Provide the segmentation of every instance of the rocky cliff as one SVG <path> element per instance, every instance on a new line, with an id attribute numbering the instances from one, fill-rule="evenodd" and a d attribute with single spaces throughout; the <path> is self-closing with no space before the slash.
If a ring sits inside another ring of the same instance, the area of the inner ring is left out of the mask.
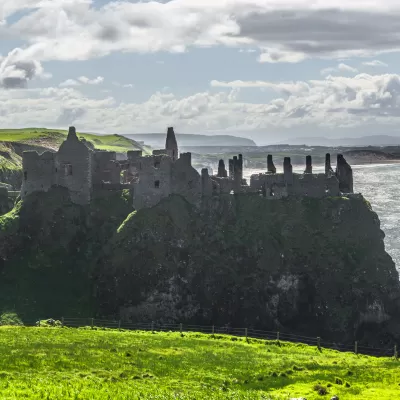
<path id="1" fill-rule="evenodd" d="M 400 290 L 399 277 L 392 259 L 385 251 L 379 220 L 366 200 L 360 196 L 328 198 L 322 200 L 290 198 L 277 201 L 268 201 L 255 195 L 233 195 L 212 199 L 199 210 L 178 196 L 171 196 L 153 208 L 132 212 L 128 192 L 101 194 L 88 208 L 70 204 L 64 190 L 58 189 L 50 193 L 31 196 L 10 213 L 0 218 L 0 305 L 4 308 L 14 305 L 22 315 L 90 315 L 122 317 L 134 321 L 156 321 L 239 326 L 290 331 L 343 341 L 357 339 L 371 343 L 395 335 L 397 330 Z"/>

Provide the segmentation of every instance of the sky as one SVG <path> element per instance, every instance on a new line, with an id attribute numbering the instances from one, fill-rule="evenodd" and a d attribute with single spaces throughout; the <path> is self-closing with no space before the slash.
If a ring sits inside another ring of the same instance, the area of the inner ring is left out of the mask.
<path id="1" fill-rule="evenodd" d="M 323 0 L 178 0 L 165 1 L 53 0 L 0 0 L 0 128 L 44 127 L 65 129 L 72 124 L 80 131 L 104 133 L 141 133 L 166 132 L 168 126 L 173 126 L 178 133 L 230 134 L 252 138 L 260 145 L 295 137 L 354 137 L 379 134 L 400 135 L 400 78 L 398 67 L 400 60 L 400 2 L 396 0 L 338 0 L 333 3 Z"/>

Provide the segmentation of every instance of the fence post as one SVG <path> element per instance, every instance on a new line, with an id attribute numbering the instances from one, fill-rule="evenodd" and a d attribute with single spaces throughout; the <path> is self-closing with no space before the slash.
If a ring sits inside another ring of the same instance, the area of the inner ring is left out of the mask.
<path id="1" fill-rule="evenodd" d="M 394 348 L 394 357 L 397 361 L 398 357 L 398 353 L 397 346 L 395 343 Z"/>
<path id="2" fill-rule="evenodd" d="M 151 324 L 151 330 L 153 334 L 154 332 L 154 321 L 152 321 Z"/>
<path id="3" fill-rule="evenodd" d="M 321 350 L 321 338 L 319 337 L 317 337 L 317 344 L 318 350 Z"/>
<path id="4" fill-rule="evenodd" d="M 64 327 L 64 317 L 62 317 L 61 320 L 61 327 Z"/>
<path id="5" fill-rule="evenodd" d="M 91 327 L 93 330 L 94 324 L 94 318 L 91 318 Z"/>
<path id="6" fill-rule="evenodd" d="M 216 326 L 212 325 L 212 337 L 215 337 L 215 327 Z"/>
<path id="7" fill-rule="evenodd" d="M 358 341 L 355 341 L 355 345 L 354 352 L 357 356 L 358 353 Z"/>
<path id="8" fill-rule="evenodd" d="M 245 328 L 245 339 L 247 343 L 248 340 L 248 328 Z"/>
<path id="9" fill-rule="evenodd" d="M 183 330 L 183 326 L 181 322 L 180 325 L 180 332 L 182 336 Z"/>
<path id="10" fill-rule="evenodd" d="M 281 340 L 280 339 L 280 333 L 278 330 L 277 335 L 277 341 Z"/>
<path id="11" fill-rule="evenodd" d="M 118 330 L 121 330 L 121 320 L 119 320 L 118 323 Z"/>
<path id="12" fill-rule="evenodd" d="M 41 325 L 41 320 L 39 318 L 38 323 L 39 328 Z"/>

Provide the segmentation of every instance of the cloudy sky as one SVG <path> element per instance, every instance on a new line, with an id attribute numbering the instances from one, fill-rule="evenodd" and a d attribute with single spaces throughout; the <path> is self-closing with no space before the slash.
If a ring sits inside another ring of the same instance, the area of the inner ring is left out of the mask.
<path id="1" fill-rule="evenodd" d="M 209 0 L 134 1 L 84 0 L 0 0 L 0 127 L 66 127 L 73 124 L 81 131 L 120 133 L 164 132 L 170 124 L 181 133 L 228 133 L 250 137 L 261 144 L 292 137 L 317 136 L 336 137 L 381 134 L 400 135 L 400 75 L 397 67 L 400 61 L 400 2 L 396 0 L 337 0 L 333 3 L 324 0 Z"/>

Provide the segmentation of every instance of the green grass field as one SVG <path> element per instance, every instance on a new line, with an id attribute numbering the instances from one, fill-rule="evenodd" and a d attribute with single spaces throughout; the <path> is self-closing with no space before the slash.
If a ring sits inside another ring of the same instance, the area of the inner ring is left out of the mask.
<path id="1" fill-rule="evenodd" d="M 392 400 L 400 398 L 400 362 L 393 359 L 371 357 L 315 348 L 306 345 L 272 341 L 251 340 L 247 343 L 245 339 L 219 335 L 214 338 L 210 335 L 195 333 L 158 333 L 92 329 L 7 327 L 2 326 L 0 330 L 0 399 L 7 399 L 177 399 L 256 399 L 287 400 L 291 398 L 328 399 L 337 394 L 340 400 L 360 399 L 367 400 Z"/>
<path id="2" fill-rule="evenodd" d="M 17 142 L 48 147 L 58 148 L 61 143 L 66 139 L 67 134 L 67 130 L 55 130 L 43 128 L 27 128 L 25 129 L 6 129 L 0 130 L 0 142 Z M 141 148 L 135 141 L 119 135 L 99 135 L 77 132 L 78 136 L 84 138 L 93 144 L 97 149 L 120 152 L 125 152 L 129 150 L 136 150 Z"/>

